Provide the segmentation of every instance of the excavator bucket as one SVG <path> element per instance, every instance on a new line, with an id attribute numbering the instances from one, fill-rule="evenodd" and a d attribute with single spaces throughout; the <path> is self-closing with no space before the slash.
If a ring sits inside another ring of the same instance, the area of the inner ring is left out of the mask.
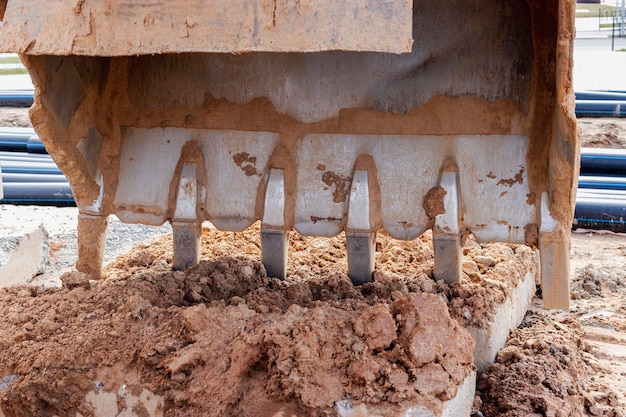
<path id="1" fill-rule="evenodd" d="M 412 240 L 430 228 L 434 236 L 435 278 L 455 283 L 461 276 L 463 238 L 471 233 L 479 240 L 525 244 L 539 248 L 544 306 L 550 308 L 568 308 L 569 242 L 579 158 L 572 86 L 574 0 L 496 0 L 396 1 L 364 0 L 266 1 L 169 0 L 136 2 L 123 0 L 6 0 L 0 3 L 0 44 L 2 51 L 19 53 L 35 84 L 35 102 L 31 110 L 32 123 L 47 149 L 70 182 L 79 210 L 79 270 L 99 278 L 108 216 L 113 214 L 126 222 L 159 225 L 169 220 L 173 227 L 175 269 L 183 269 L 198 263 L 201 222 L 208 221 L 221 230 L 240 231 L 261 220 L 262 260 L 270 276 L 287 276 L 287 232 L 292 229 L 304 235 L 331 236 L 346 232 L 349 275 L 356 285 L 373 279 L 376 232 L 384 230 L 395 239 Z"/>

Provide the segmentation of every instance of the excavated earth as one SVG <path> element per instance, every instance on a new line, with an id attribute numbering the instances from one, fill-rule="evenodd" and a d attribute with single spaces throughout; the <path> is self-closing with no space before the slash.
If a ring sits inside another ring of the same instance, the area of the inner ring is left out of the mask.
<path id="1" fill-rule="evenodd" d="M 386 404 L 390 412 L 405 404 L 420 404 L 435 410 L 455 395 L 455 387 L 473 371 L 472 356 L 473 343 L 464 326 L 484 327 L 526 271 L 534 267 L 534 252 L 526 246 L 481 244 L 469 239 L 464 246 L 463 282 L 449 286 L 433 280 L 432 241 L 428 233 L 412 242 L 394 241 L 381 232 L 378 236 L 374 282 L 355 288 L 346 276 L 345 242 L 342 235 L 332 239 L 303 237 L 291 232 L 288 280 L 268 279 L 260 262 L 258 224 L 241 233 L 220 232 L 207 225 L 203 230 L 201 264 L 184 272 L 171 272 L 171 235 L 166 234 L 139 244 L 107 265 L 101 282 L 71 270 L 75 235 L 51 233 L 50 271 L 31 284 L 0 289 L 0 407 L 5 416 L 41 415 L 58 416 L 94 415 L 94 398 L 127 390 L 146 400 L 131 407 L 137 416 L 161 410 L 165 416 L 270 416 L 282 406 L 285 415 L 319 416 L 336 415 L 333 406 L 337 398 L 375 405 Z M 543 311 L 539 292 L 519 329 L 514 329 L 494 365 L 478 376 L 473 416 L 626 416 L 626 309 L 625 237 L 587 232 L 572 235 L 572 308 L 568 311 Z M 60 275 L 63 285 L 59 289 L 42 284 Z M 43 222 L 59 210 L 73 209 L 41 208 Z M 0 205 L 0 227 L 10 219 Z M 583 133 L 583 138 L 603 134 L 601 127 L 596 133 Z M 625 127 L 624 121 L 601 121 Z"/>

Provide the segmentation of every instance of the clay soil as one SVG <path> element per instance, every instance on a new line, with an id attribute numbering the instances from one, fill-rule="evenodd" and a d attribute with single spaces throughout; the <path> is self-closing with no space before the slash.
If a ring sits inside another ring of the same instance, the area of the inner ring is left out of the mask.
<path id="1" fill-rule="evenodd" d="M 257 224 L 241 234 L 220 232 L 208 226 L 203 229 L 201 264 L 184 272 L 171 272 L 171 236 L 165 235 L 141 244 L 107 265 L 101 282 L 71 271 L 62 275 L 63 287 L 24 285 L 0 290 L 0 407 L 6 416 L 94 414 L 84 396 L 91 391 L 119 392 L 122 387 L 143 387 L 163 398 L 162 409 L 165 416 L 272 416 L 280 404 L 289 412 L 304 416 L 336 415 L 334 402 L 339 398 L 375 406 L 387 405 L 389 412 L 408 403 L 436 408 L 454 395 L 454 386 L 470 374 L 473 343 L 463 327 L 481 327 L 490 320 L 496 305 L 504 299 L 525 272 L 533 269 L 533 252 L 525 246 L 466 242 L 463 282 L 450 286 L 432 280 L 432 242 L 428 233 L 413 242 L 397 242 L 380 233 L 377 240 L 377 269 L 373 283 L 354 288 L 346 275 L 345 242 L 341 236 L 332 239 L 306 238 L 291 232 L 288 280 L 268 279 L 261 264 Z M 572 236 L 571 309 L 567 311 L 543 311 L 539 291 L 521 326 L 513 331 L 493 366 L 479 376 L 473 416 L 626 416 L 626 399 L 626 238 L 619 235 L 579 231 Z M 584 147 L 598 140 L 603 146 L 624 147 L 626 120 L 580 119 Z M 51 271 L 61 261 L 62 247 L 71 243 L 52 238 Z M 435 332 L 420 324 L 437 323 Z M 136 410 L 137 415 L 147 415 L 147 410 Z"/>

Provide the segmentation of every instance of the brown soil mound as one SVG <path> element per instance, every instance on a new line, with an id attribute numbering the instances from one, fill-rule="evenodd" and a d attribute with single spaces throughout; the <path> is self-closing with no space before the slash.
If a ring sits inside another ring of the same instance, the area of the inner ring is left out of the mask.
<path id="1" fill-rule="evenodd" d="M 204 228 L 202 263 L 184 272 L 171 272 L 171 235 L 140 246 L 107 267 L 104 282 L 89 282 L 88 277 L 75 272 L 63 276 L 63 289 L 43 291 L 34 287 L 16 287 L 0 291 L 0 335 L 1 406 L 6 416 L 31 415 L 94 415 L 85 395 L 96 388 L 107 392 L 144 387 L 163 398 L 165 416 L 273 415 L 279 408 L 309 416 L 333 415 L 335 401 L 347 399 L 355 403 L 386 404 L 390 410 L 409 405 L 423 405 L 435 411 L 456 394 L 457 385 L 471 373 L 473 340 L 460 324 L 482 325 L 535 258 L 529 248 L 498 244 L 484 245 L 471 241 L 465 246 L 464 283 L 449 286 L 432 280 L 432 243 L 428 234 L 412 242 L 397 242 L 382 234 L 378 238 L 377 269 L 374 282 L 355 288 L 346 275 L 345 242 L 342 237 L 328 239 L 303 237 L 293 233 L 290 240 L 289 278 L 285 281 L 268 278 L 259 260 L 258 225 L 238 235 Z"/>

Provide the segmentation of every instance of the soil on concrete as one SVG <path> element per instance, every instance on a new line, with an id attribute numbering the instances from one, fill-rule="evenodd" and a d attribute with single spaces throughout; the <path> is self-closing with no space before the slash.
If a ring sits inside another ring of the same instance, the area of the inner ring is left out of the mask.
<path id="1" fill-rule="evenodd" d="M 374 281 L 361 287 L 353 286 L 346 274 L 345 239 L 341 236 L 332 239 L 303 237 L 291 232 L 290 243 L 289 277 L 285 282 L 267 277 L 260 262 L 258 224 L 239 234 L 203 228 L 202 263 L 184 272 L 171 272 L 171 234 L 140 245 L 107 266 L 102 282 L 89 281 L 89 277 L 73 271 L 60 277 L 65 287 L 57 289 L 23 286 L 0 291 L 1 335 L 0 376 L 5 379 L 0 404 L 6 416 L 46 411 L 47 415 L 90 415 L 84 397 L 98 383 L 108 392 L 117 392 L 122 385 L 143 387 L 164 398 L 165 416 L 267 415 L 272 415 L 279 403 L 302 416 L 336 415 L 332 408 L 337 400 L 388 406 L 422 405 L 435 410 L 456 394 L 456 387 L 471 373 L 473 341 L 463 326 L 480 324 L 490 319 L 499 303 L 534 263 L 533 252 L 525 246 L 467 244 L 463 283 L 450 286 L 432 279 L 432 242 L 429 233 L 412 242 L 398 242 L 381 233 L 377 240 L 377 269 Z"/>
<path id="2" fill-rule="evenodd" d="M 394 241 L 381 232 L 377 240 L 377 269 L 373 283 L 354 288 L 346 275 L 345 243 L 342 237 L 327 239 L 290 235 L 289 277 L 285 282 L 267 278 L 261 265 L 257 226 L 237 235 L 204 227 L 202 263 L 186 272 L 171 272 L 171 236 L 167 235 L 139 245 L 107 266 L 104 279 L 98 283 L 76 272 L 63 275 L 63 288 L 27 285 L 0 290 L 0 405 L 7 417 L 21 415 L 91 415 L 84 395 L 95 389 L 111 392 L 141 386 L 164 398 L 164 415 L 208 416 L 262 415 L 259 410 L 274 411 L 280 402 L 299 415 L 333 415 L 333 403 L 338 397 L 358 403 L 421 404 L 436 407 L 455 394 L 451 388 L 471 372 L 471 342 L 463 326 L 482 326 L 490 319 L 493 309 L 532 264 L 532 252 L 526 246 L 465 242 L 462 283 L 449 286 L 432 279 L 432 243 L 429 233 L 411 242 Z M 626 271 L 626 237 L 611 234 L 577 233 L 572 238 L 572 307 L 570 311 L 546 311 L 541 308 L 540 292 L 521 326 L 512 332 L 495 365 L 479 376 L 474 416 L 626 416 Z M 52 239 L 52 264 L 68 242 Z M 418 324 L 436 321 L 440 332 L 425 335 Z M 626 123 L 615 118 L 615 127 L 602 127 L 626 140 L 619 131 Z M 586 147 L 587 128 L 579 119 Z"/>

